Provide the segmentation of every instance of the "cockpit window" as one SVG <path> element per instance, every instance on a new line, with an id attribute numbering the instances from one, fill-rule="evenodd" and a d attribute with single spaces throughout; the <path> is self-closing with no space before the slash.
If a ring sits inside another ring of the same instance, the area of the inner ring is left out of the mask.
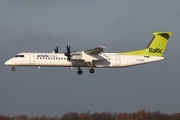
<path id="1" fill-rule="evenodd" d="M 24 57 L 24 55 L 17 55 L 14 57 Z"/>

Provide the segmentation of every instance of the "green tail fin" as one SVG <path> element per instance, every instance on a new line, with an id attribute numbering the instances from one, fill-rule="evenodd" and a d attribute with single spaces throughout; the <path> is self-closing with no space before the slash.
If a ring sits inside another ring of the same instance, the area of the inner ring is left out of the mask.
<path id="1" fill-rule="evenodd" d="M 150 43 L 149 44 L 146 49 L 133 51 L 125 52 L 121 54 L 133 55 L 137 55 L 152 56 L 163 56 L 166 46 L 168 42 L 169 37 L 172 35 L 172 32 L 154 32 L 153 34 L 154 36 Z"/>
<path id="2" fill-rule="evenodd" d="M 163 56 L 166 46 L 168 42 L 169 37 L 173 34 L 170 32 L 155 32 L 153 33 L 154 37 L 145 50 L 144 55 L 151 56 Z"/>

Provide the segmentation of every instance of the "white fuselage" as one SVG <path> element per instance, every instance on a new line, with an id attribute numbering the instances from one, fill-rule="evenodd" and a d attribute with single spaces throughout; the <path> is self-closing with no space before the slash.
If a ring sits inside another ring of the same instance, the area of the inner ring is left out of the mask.
<path id="1" fill-rule="evenodd" d="M 89 67 L 85 59 L 78 60 L 74 59 L 68 61 L 66 55 L 65 57 L 64 53 L 19 53 L 17 56 L 12 58 L 5 62 L 6 65 L 13 66 L 29 66 L 48 67 Z M 95 54 L 93 57 L 98 59 L 92 61 L 92 67 L 102 67 L 109 68 L 113 67 L 116 68 L 132 66 L 152 62 L 158 61 L 164 59 L 164 57 L 149 56 L 127 55 L 116 53 L 102 53 L 96 56 Z"/>

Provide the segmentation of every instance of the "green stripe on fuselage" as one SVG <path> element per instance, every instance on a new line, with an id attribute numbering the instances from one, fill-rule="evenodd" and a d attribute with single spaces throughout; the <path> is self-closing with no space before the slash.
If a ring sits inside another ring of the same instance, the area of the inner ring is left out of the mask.
<path id="1" fill-rule="evenodd" d="M 132 55 L 143 55 L 145 51 L 146 50 L 137 50 L 135 51 L 123 52 L 119 54 Z"/>

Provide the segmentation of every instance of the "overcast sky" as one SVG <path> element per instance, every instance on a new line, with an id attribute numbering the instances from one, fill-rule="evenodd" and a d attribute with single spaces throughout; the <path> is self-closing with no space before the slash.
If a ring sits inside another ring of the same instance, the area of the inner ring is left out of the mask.
<path id="1" fill-rule="evenodd" d="M 122 112 L 134 112 L 143 109 L 147 111 L 160 111 L 164 113 L 173 113 L 180 112 L 180 74 L 179 76 L 180 66 L 179 62 L 180 44 L 179 38 L 180 32 L 180 0 L 87 0 L 0 0 L 0 66 L 1 70 L 0 75 L 0 114 L 13 116 L 23 114 L 30 116 L 38 116 L 43 115 L 60 116 L 67 112 L 83 112 L 90 111 L 90 113 L 99 112 L 111 112 L 115 113 Z M 105 52 L 120 52 L 138 49 L 142 49 L 146 47 L 152 38 L 153 31 L 172 31 L 173 35 L 171 36 L 164 55 L 165 59 L 161 61 L 144 65 L 126 68 L 114 69 L 94 69 L 97 71 L 93 74 L 89 74 L 89 68 L 81 68 L 84 72 L 83 75 L 77 75 L 77 68 L 72 69 L 68 68 L 43 68 L 39 69 L 35 67 L 17 67 L 15 72 L 11 72 L 11 67 L 4 65 L 4 62 L 20 52 L 52 52 L 55 46 L 59 45 L 59 51 L 66 52 L 66 44 L 71 45 L 71 50 L 85 50 L 97 47 L 102 45 L 106 46 Z"/>

